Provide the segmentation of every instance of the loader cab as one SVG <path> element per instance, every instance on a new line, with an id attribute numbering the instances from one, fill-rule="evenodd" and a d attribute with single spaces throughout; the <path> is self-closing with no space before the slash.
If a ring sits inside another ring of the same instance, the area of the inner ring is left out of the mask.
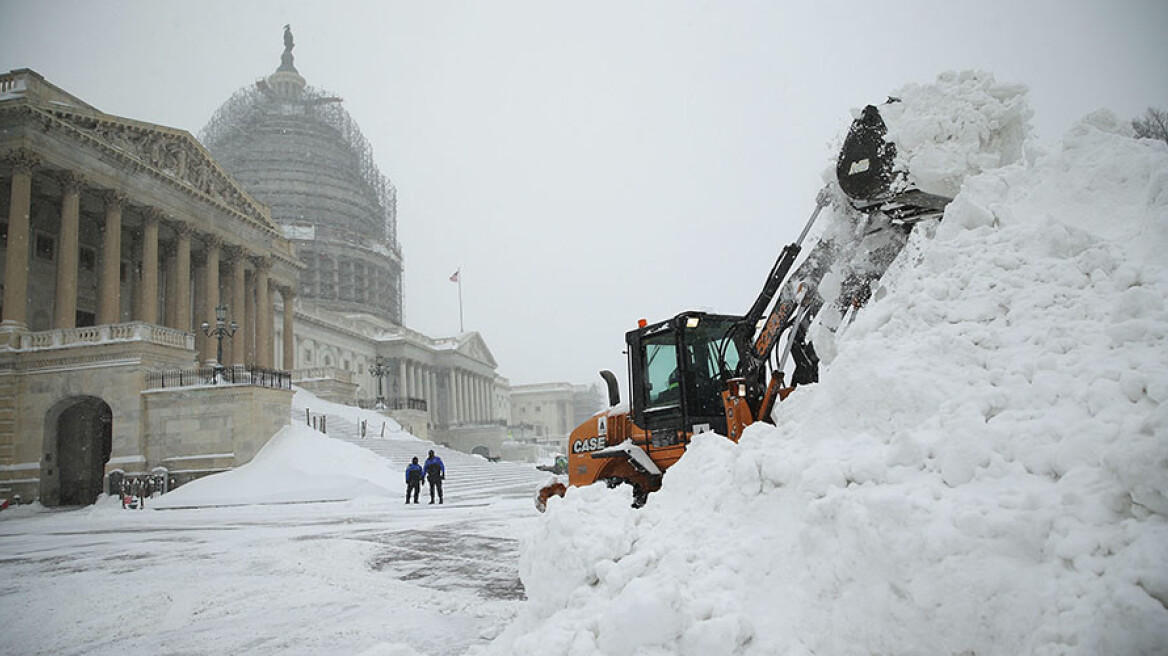
<path id="1" fill-rule="evenodd" d="M 650 447 L 663 447 L 688 441 L 688 434 L 710 430 L 725 434 L 726 422 L 720 394 L 727 379 L 734 376 L 747 345 L 741 342 L 740 331 L 734 330 L 743 317 L 695 312 L 686 312 L 666 321 L 642 327 L 626 334 L 629 358 L 630 399 L 633 422 L 650 434 Z"/>

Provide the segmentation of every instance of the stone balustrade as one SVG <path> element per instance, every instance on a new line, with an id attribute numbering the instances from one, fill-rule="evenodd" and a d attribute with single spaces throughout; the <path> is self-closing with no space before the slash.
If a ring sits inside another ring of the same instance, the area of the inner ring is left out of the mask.
<path id="1" fill-rule="evenodd" d="M 293 381 L 331 379 L 347 383 L 353 383 L 353 377 L 352 372 L 331 366 L 316 366 L 318 367 L 303 368 L 292 370 L 292 377 Z"/>
<path id="2" fill-rule="evenodd" d="M 142 322 L 102 325 L 24 333 L 20 336 L 20 349 L 26 350 L 70 347 L 80 345 L 131 341 L 146 342 L 174 348 L 194 350 L 194 335 L 180 330 Z"/>

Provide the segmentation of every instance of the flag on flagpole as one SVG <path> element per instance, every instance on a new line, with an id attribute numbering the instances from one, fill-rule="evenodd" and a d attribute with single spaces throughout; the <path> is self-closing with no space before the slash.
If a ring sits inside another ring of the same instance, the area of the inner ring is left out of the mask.
<path id="1" fill-rule="evenodd" d="M 460 282 L 460 270 L 461 269 L 457 270 L 450 276 L 449 280 L 452 282 Z"/>

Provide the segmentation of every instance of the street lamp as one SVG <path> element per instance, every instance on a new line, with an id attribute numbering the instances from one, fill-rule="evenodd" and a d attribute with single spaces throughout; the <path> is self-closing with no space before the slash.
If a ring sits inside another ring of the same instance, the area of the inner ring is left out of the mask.
<path id="1" fill-rule="evenodd" d="M 223 305 L 215 307 L 216 324 L 213 329 L 207 321 L 200 325 L 206 337 L 215 337 L 217 341 L 217 355 L 214 367 L 215 377 L 217 382 L 222 379 L 222 374 L 224 367 L 222 363 L 223 357 L 223 349 L 222 345 L 223 337 L 233 337 L 238 329 L 238 325 L 233 319 L 228 327 L 226 323 L 227 308 Z"/>
<path id="2" fill-rule="evenodd" d="M 371 374 L 377 377 L 378 388 L 377 397 L 377 401 L 375 409 L 384 411 L 385 407 L 383 392 L 383 377 L 389 370 L 388 363 L 380 356 L 376 356 L 374 365 L 369 368 Z"/>

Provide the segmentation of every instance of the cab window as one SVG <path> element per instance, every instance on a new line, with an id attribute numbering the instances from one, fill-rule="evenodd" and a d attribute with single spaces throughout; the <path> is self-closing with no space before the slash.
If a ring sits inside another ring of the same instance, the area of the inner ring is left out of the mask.
<path id="1" fill-rule="evenodd" d="M 646 363 L 646 409 L 674 406 L 680 403 L 680 391 L 677 355 L 677 348 L 673 331 L 668 331 L 646 338 L 644 343 Z"/>
<path id="2" fill-rule="evenodd" d="M 714 416 L 723 413 L 720 396 L 725 378 L 721 376 L 724 370 L 731 376 L 739 364 L 739 354 L 734 342 L 730 337 L 733 321 L 720 320 L 707 317 L 688 326 L 685 335 L 685 351 L 689 390 L 687 396 L 691 401 L 690 414 L 696 416 Z"/>

